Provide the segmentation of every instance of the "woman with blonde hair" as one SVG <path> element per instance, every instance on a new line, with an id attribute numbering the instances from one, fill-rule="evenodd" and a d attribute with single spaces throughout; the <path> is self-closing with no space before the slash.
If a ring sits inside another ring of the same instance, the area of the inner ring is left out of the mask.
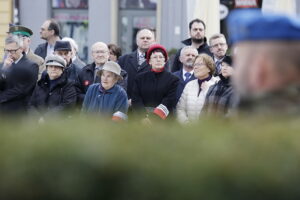
<path id="1" fill-rule="evenodd" d="M 215 65 L 213 59 L 209 56 L 205 54 L 199 54 L 195 59 L 193 64 L 194 70 L 194 75 L 197 79 L 189 82 L 185 87 L 176 108 L 178 121 L 182 123 L 186 123 L 197 120 L 199 118 L 202 108 L 204 104 L 206 95 L 209 88 L 211 86 L 217 81 L 213 76 L 215 69 Z"/>

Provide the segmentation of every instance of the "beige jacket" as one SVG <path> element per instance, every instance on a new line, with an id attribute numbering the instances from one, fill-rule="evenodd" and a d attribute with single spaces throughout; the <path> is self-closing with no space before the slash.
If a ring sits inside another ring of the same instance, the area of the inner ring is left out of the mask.
<path id="1" fill-rule="evenodd" d="M 31 49 L 29 49 L 29 51 L 26 55 L 28 59 L 36 63 L 36 65 L 37 63 L 39 67 L 39 71 L 38 80 L 40 80 L 42 73 L 46 68 L 45 66 L 44 59 L 41 57 L 33 53 Z"/>
<path id="2" fill-rule="evenodd" d="M 182 123 L 186 123 L 194 121 L 198 119 L 205 101 L 205 98 L 208 91 L 209 87 L 216 83 L 216 79 L 214 77 L 207 81 L 203 82 L 201 86 L 201 91 L 199 95 L 198 96 L 199 90 L 199 88 L 198 79 L 193 80 L 187 83 L 187 84 L 184 89 L 176 108 L 177 117 L 178 121 Z"/>

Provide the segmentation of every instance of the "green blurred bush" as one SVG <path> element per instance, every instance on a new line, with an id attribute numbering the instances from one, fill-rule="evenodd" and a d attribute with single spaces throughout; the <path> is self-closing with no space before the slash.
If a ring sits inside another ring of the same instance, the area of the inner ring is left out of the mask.
<path id="1" fill-rule="evenodd" d="M 142 126 L 138 122 L 120 123 L 114 123 L 94 118 L 88 119 L 76 118 L 65 120 L 50 120 L 42 125 L 37 125 L 35 121 L 29 119 L 16 122 L 12 122 L 1 120 L 0 149 L 0 199 L 38 199 L 73 200 L 86 199 L 127 200 L 131 199 L 148 200 L 159 199 L 163 200 L 202 199 L 209 200 L 300 199 L 300 192 L 298 188 L 300 181 L 300 129 L 299 120 L 284 120 L 280 119 L 272 120 L 259 119 L 232 121 L 221 121 L 214 119 L 204 119 L 195 125 L 183 126 L 169 122 L 157 124 L 150 126 Z"/>

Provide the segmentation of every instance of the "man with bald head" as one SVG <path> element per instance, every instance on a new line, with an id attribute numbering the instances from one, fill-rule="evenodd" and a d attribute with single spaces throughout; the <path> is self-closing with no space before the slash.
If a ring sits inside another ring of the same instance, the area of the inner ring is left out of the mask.
<path id="1" fill-rule="evenodd" d="M 92 84 L 101 82 L 99 76 L 97 76 L 97 72 L 102 69 L 103 65 L 108 61 L 109 57 L 109 51 L 108 47 L 105 43 L 101 42 L 97 42 L 92 45 L 91 49 L 91 53 L 93 61 L 92 63 L 87 65 L 83 67 L 78 76 L 77 82 L 76 84 L 78 96 L 78 102 L 82 102 L 89 86 Z M 120 85 L 126 90 L 127 82 L 127 75 L 126 71 L 122 70 L 121 73 L 123 80 L 117 83 Z"/>
<path id="2" fill-rule="evenodd" d="M 132 89 L 135 77 L 140 73 L 147 71 L 150 71 L 151 67 L 147 64 L 145 56 L 145 54 L 149 48 L 151 44 L 155 43 L 155 36 L 153 31 L 149 29 L 145 28 L 144 29 L 140 29 L 137 33 L 136 38 L 136 43 L 138 47 L 137 50 L 136 50 L 131 53 L 121 56 L 118 61 L 119 64 L 128 74 L 127 90 L 128 98 L 131 99 Z"/>
<path id="3" fill-rule="evenodd" d="M 45 67 L 44 63 L 44 59 L 37 55 L 33 53 L 33 52 L 30 47 L 31 42 L 31 38 L 30 38 L 33 34 L 32 30 L 24 26 L 16 25 L 15 26 L 11 26 L 8 33 L 10 34 L 19 36 L 23 41 L 23 51 L 27 58 L 32 61 L 39 65 L 39 80 L 41 76 L 41 75 L 46 68 Z"/>

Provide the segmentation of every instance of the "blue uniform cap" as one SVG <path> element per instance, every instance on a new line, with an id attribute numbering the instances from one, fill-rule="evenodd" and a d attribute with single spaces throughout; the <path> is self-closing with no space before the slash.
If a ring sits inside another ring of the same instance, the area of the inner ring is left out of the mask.
<path id="1" fill-rule="evenodd" d="M 229 43 L 234 44 L 243 41 L 253 41 L 266 40 L 289 41 L 293 41 L 300 40 L 300 19 L 298 18 L 285 15 L 274 14 L 268 13 L 269 14 L 263 13 L 258 9 L 242 9 L 233 11 L 232 12 L 229 17 L 227 23 L 229 38 Z"/>

